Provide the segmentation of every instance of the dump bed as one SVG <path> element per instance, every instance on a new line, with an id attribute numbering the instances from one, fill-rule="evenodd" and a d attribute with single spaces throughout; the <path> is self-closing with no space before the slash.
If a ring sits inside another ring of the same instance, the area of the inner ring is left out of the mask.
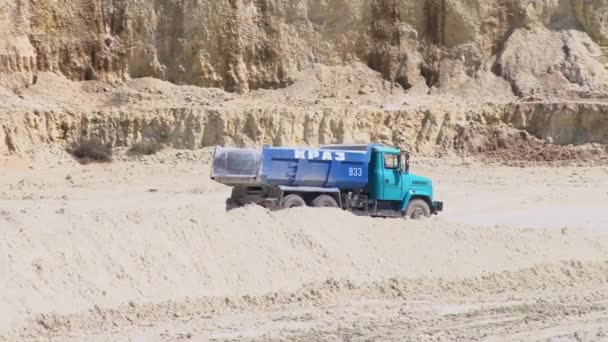
<path id="1" fill-rule="evenodd" d="M 315 149 L 302 148 L 265 147 L 261 150 L 217 147 L 214 154 L 212 170 L 212 178 L 224 184 L 231 185 L 262 184 L 272 186 L 315 187 L 336 188 L 347 190 L 356 190 L 365 188 L 368 183 L 368 169 L 371 153 L 371 148 L 361 148 L 341 146 L 329 146 Z"/>
<path id="2" fill-rule="evenodd" d="M 259 178 L 262 183 L 273 185 L 298 186 L 337 188 L 345 190 L 362 189 L 368 184 L 368 166 L 370 157 L 368 151 L 343 150 L 331 149 L 309 149 L 268 147 L 263 149 L 261 168 Z"/>

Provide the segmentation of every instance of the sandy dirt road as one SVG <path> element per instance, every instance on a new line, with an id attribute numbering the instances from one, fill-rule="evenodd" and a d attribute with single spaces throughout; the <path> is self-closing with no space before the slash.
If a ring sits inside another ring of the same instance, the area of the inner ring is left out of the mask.
<path id="1" fill-rule="evenodd" d="M 32 161 L 6 160 L 0 173 L 0 224 L 2 287 L 0 294 L 0 340 L 106 341 L 313 340 L 510 341 L 603 341 L 608 339 L 608 262 L 608 168 L 577 166 L 556 168 L 544 167 L 518 168 L 486 165 L 470 161 L 421 159 L 416 162 L 412 171 L 434 179 L 438 198 L 446 202 L 446 213 L 424 222 L 362 218 L 341 211 L 304 209 L 276 213 L 253 207 L 225 213 L 222 205 L 229 190 L 208 180 L 208 151 L 187 152 L 165 151 L 159 156 L 136 161 L 120 160 L 108 165 L 80 166 L 61 153 L 41 154 Z"/>

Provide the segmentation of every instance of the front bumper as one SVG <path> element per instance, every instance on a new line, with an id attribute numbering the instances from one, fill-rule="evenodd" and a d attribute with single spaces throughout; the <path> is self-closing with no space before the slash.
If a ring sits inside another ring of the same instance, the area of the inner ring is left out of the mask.
<path id="1" fill-rule="evenodd" d="M 432 209 L 434 214 L 438 214 L 438 213 L 443 211 L 444 209 L 444 203 L 442 202 L 437 201 L 432 203 L 433 208 Z"/>

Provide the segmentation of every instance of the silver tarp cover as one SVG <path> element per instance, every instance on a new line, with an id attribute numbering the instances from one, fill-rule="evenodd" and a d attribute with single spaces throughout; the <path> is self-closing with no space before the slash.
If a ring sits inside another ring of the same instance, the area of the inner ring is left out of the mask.
<path id="1" fill-rule="evenodd" d="M 237 184 L 244 181 L 253 181 L 258 175 L 261 162 L 261 151 L 256 149 L 233 148 L 219 147 L 215 148 L 211 173 L 211 177 L 220 182 L 227 184 Z"/>

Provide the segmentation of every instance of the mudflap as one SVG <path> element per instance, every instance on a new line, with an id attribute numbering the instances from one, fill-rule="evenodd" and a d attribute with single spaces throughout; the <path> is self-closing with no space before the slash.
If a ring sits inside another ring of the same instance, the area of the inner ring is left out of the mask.
<path id="1" fill-rule="evenodd" d="M 247 204 L 243 204 L 236 200 L 232 198 L 228 198 L 226 201 L 226 212 L 243 207 L 250 204 L 253 205 L 258 205 L 270 210 L 274 211 L 282 209 L 280 205 L 276 199 L 266 199 L 262 201 L 258 202 L 252 202 Z"/>
<path id="2" fill-rule="evenodd" d="M 242 207 L 242 205 L 231 198 L 228 198 L 226 201 L 226 211 L 229 211 Z"/>

